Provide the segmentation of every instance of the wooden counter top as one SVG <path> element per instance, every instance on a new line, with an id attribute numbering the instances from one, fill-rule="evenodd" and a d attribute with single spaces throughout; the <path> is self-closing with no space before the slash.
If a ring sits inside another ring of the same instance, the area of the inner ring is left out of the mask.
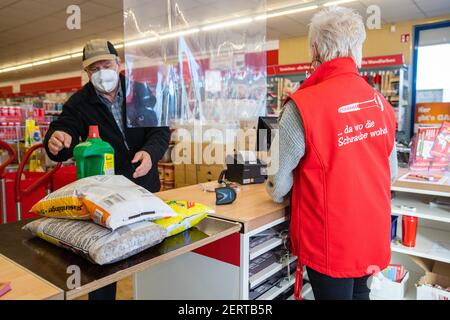
<path id="1" fill-rule="evenodd" d="M 0 297 L 0 301 L 3 300 L 60 300 L 64 299 L 64 294 L 62 290 L 52 285 L 48 282 L 24 268 L 3 256 L 0 254 L 0 282 L 6 283 L 10 281 L 12 290 L 5 294 L 4 296 Z"/>
<path id="2" fill-rule="evenodd" d="M 62 290 L 65 294 L 65 299 L 70 300 L 77 298 L 104 286 L 116 282 L 159 263 L 169 260 L 187 252 L 192 251 L 212 242 L 238 232 L 242 225 L 210 217 L 202 221 L 196 226 L 184 232 L 166 239 L 161 243 L 138 254 L 117 263 L 102 266 L 94 264 L 68 250 L 59 247 L 33 236 L 28 232 L 22 230 L 22 226 L 30 221 L 25 221 L 0 225 L 0 232 L 2 239 L 0 243 L 0 254 L 6 257 L 11 261 Z M 73 265 L 80 267 L 80 287 L 75 289 L 67 288 L 68 267 Z M 3 276 L 7 279 L 2 280 L 2 268 L 0 264 L 0 281 L 9 283 L 8 277 Z M 46 296 L 46 293 L 36 293 L 40 295 Z M 4 297 L 8 298 L 9 293 Z"/>
<path id="3" fill-rule="evenodd" d="M 216 210 L 216 212 L 213 216 L 244 224 L 241 232 L 246 233 L 281 218 L 285 217 L 288 213 L 287 208 L 289 204 L 287 200 L 284 204 L 278 204 L 272 201 L 265 189 L 265 184 L 260 184 L 241 186 L 241 191 L 237 193 L 237 199 L 233 204 L 217 206 L 215 204 L 216 199 L 214 192 L 207 192 L 203 191 L 202 185 L 206 186 L 211 189 L 219 185 L 215 182 L 190 186 L 161 192 L 156 194 L 161 198 L 165 200 L 192 200 L 206 205 Z"/>

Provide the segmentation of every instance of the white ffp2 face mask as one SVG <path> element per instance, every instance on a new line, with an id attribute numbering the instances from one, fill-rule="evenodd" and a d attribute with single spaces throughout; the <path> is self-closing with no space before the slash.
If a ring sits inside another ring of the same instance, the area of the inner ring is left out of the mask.
<path id="1" fill-rule="evenodd" d="M 93 74 L 91 80 L 95 88 L 101 92 L 108 93 L 112 92 L 116 87 L 118 83 L 119 77 L 117 71 L 108 69 L 103 69 L 98 71 Z"/>

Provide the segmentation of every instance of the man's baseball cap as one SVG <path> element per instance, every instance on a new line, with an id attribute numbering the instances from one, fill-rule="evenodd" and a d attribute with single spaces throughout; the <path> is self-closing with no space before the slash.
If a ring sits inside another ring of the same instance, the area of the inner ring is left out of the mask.
<path id="1" fill-rule="evenodd" d="M 83 68 L 87 68 L 90 65 L 96 62 L 104 60 L 114 60 L 118 58 L 118 54 L 112 43 L 106 40 L 102 39 L 95 39 L 86 43 L 83 50 Z"/>

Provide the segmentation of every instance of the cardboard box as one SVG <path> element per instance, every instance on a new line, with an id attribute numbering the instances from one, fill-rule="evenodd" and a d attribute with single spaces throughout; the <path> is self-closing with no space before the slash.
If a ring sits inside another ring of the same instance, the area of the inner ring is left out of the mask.
<path id="1" fill-rule="evenodd" d="M 404 299 L 407 288 L 407 285 L 410 273 L 407 271 L 401 282 L 395 282 L 385 278 L 380 284 L 379 288 L 373 288 L 370 293 L 382 299 L 391 300 L 400 300 Z"/>
<path id="2" fill-rule="evenodd" d="M 450 287 L 450 264 L 445 263 L 428 259 L 417 257 L 411 257 L 413 261 L 421 267 L 425 271 L 425 275 L 421 277 L 419 281 L 416 285 L 417 289 L 417 300 L 450 300 L 450 292 L 446 291 L 445 289 Z M 438 285 L 444 289 L 438 289 L 432 286 Z"/>
<path id="3" fill-rule="evenodd" d="M 198 183 L 202 183 L 206 182 L 217 181 L 221 172 L 224 170 L 224 166 L 220 165 L 199 165 L 197 175 Z"/>
<path id="4" fill-rule="evenodd" d="M 179 165 L 175 165 L 175 186 L 176 188 L 180 188 L 186 185 L 186 172 L 184 163 Z"/>
<path id="5" fill-rule="evenodd" d="M 197 165 L 192 164 L 188 164 L 186 165 L 185 166 L 185 184 L 188 185 L 194 185 L 198 183 L 197 176 Z"/>

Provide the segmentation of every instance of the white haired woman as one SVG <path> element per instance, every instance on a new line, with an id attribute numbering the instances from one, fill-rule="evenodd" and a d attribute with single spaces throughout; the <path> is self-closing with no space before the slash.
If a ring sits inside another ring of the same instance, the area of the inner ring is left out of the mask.
<path id="1" fill-rule="evenodd" d="M 362 61 L 362 47 L 366 34 L 361 16 L 349 9 L 341 7 L 330 7 L 319 12 L 312 18 L 309 34 L 314 72 L 290 98 L 279 121 L 279 171 L 268 179 L 267 189 L 274 201 L 281 202 L 291 190 L 291 220 L 290 233 L 293 252 L 298 258 L 296 285 L 296 297 L 301 300 L 302 268 L 306 266 L 315 299 L 368 300 L 370 291 L 367 282 L 370 275 L 387 267 L 390 261 L 390 186 L 397 173 L 397 162 L 395 146 L 396 121 L 393 109 L 385 99 L 359 76 L 358 68 Z"/>

